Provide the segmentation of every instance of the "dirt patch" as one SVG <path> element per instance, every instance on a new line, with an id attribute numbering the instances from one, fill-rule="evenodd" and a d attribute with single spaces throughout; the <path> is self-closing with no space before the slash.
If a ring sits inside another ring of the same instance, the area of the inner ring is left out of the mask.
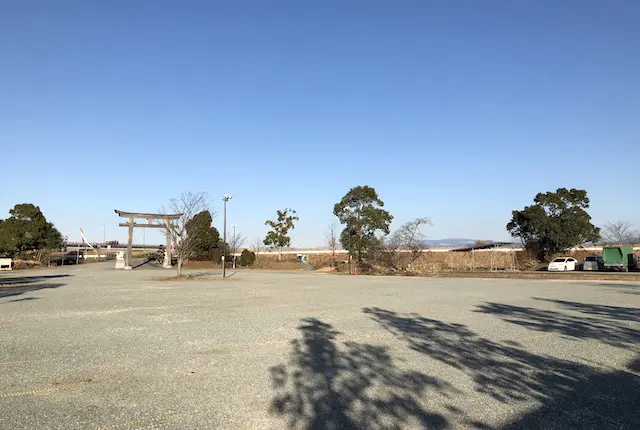
<path id="1" fill-rule="evenodd" d="M 319 273 L 327 273 L 334 272 L 337 270 L 333 267 L 323 267 L 317 270 L 314 270 L 314 272 Z"/>
<path id="2" fill-rule="evenodd" d="M 501 251 L 483 250 L 472 252 L 424 252 L 410 264 L 410 270 L 417 273 L 453 271 L 508 270 L 530 271 L 545 267 L 547 263 L 538 262 L 527 251 Z M 303 263 L 295 263 L 297 254 L 283 254 L 280 261 L 276 252 L 272 253 L 258 254 L 254 268 L 269 269 L 295 270 L 295 266 L 287 267 L 284 263 L 291 263 L 300 265 Z M 333 265 L 337 265 L 340 271 L 347 266 L 347 255 L 341 253 L 333 257 L 330 252 L 318 254 L 308 254 L 310 264 L 315 270 Z M 590 251 L 580 250 L 561 254 L 573 257 L 582 262 L 586 256 L 602 254 L 597 251 Z"/>
<path id="3" fill-rule="evenodd" d="M 193 261 L 189 260 L 185 262 L 184 261 L 183 268 L 188 269 L 221 269 L 221 265 L 219 263 L 215 263 L 211 261 Z"/>
<path id="4" fill-rule="evenodd" d="M 33 269 L 42 267 L 42 263 L 38 261 L 32 260 L 27 260 L 16 259 L 12 260 L 12 269 L 15 270 Z"/>
<path id="5" fill-rule="evenodd" d="M 254 269 L 267 270 L 289 270 L 287 271 L 296 270 L 305 271 L 309 269 L 308 265 L 294 261 L 272 261 L 267 260 L 258 262 L 248 268 Z"/>
<path id="6" fill-rule="evenodd" d="M 221 278 L 219 275 L 214 275 L 210 273 L 191 273 L 178 276 L 166 277 L 162 277 L 154 278 L 154 280 L 159 281 L 179 282 L 194 281 L 219 281 L 238 280 L 238 278 L 232 277 Z"/>
<path id="7" fill-rule="evenodd" d="M 279 261 L 271 259 L 263 259 L 257 261 L 254 265 L 246 267 L 238 267 L 235 269 L 227 266 L 227 270 L 245 270 L 249 269 L 268 270 L 284 270 L 288 271 L 297 270 L 303 271 L 308 270 L 309 266 L 303 263 L 296 262 L 295 259 L 293 261 L 289 260 Z M 219 263 L 215 263 L 211 261 L 186 261 L 183 267 L 186 269 L 216 269 L 221 270 L 221 266 Z"/>

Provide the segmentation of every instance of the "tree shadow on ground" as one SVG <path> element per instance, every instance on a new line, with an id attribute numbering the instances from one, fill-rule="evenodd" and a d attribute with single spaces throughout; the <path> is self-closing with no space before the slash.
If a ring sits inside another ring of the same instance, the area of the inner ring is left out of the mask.
<path id="1" fill-rule="evenodd" d="M 622 283 L 608 282 L 610 283 L 604 282 L 600 282 L 596 284 L 595 285 L 596 286 L 600 287 L 613 288 L 632 289 L 636 289 L 640 290 L 640 283 Z M 594 283 L 589 283 L 588 286 L 594 286 Z M 584 285 L 586 284 L 581 284 Z"/>
<path id="2" fill-rule="evenodd" d="M 502 427 L 507 430 L 524 429 L 612 429 L 637 429 L 640 422 L 640 377 L 623 371 L 595 374 L 585 380 L 572 387 L 566 392 L 543 401 L 539 407 Z"/>
<path id="3" fill-rule="evenodd" d="M 151 263 L 155 261 L 152 259 L 146 259 L 140 262 L 138 261 L 136 261 L 136 263 L 133 267 L 132 265 L 132 269 L 136 269 L 143 266 Z"/>
<path id="4" fill-rule="evenodd" d="M 609 283 L 603 282 L 595 284 L 591 283 L 587 284 L 582 283 L 581 285 L 595 286 L 600 287 L 604 287 L 606 290 L 615 291 L 623 294 L 640 295 L 640 283 L 619 283 L 611 282 Z"/>
<path id="5" fill-rule="evenodd" d="M 636 308 L 615 306 L 566 301 L 554 299 L 538 298 L 534 298 L 535 300 L 544 301 L 558 305 L 566 310 L 575 311 L 604 318 L 611 320 L 616 320 L 640 322 L 640 308 Z"/>
<path id="6" fill-rule="evenodd" d="M 476 312 L 486 313 L 499 316 L 504 321 L 522 326 L 536 331 L 557 333 L 574 339 L 596 339 L 602 342 L 613 346 L 625 348 L 634 348 L 640 341 L 640 331 L 631 328 L 627 322 L 640 322 L 640 309 L 556 300 L 536 298 L 534 299 L 555 304 L 565 310 L 580 313 L 575 315 L 549 310 L 489 302 L 479 306 Z"/>
<path id="7" fill-rule="evenodd" d="M 626 291 L 622 290 L 624 291 L 619 291 L 624 294 L 635 295 L 640 295 L 640 290 L 636 291 L 632 291 L 630 290 Z"/>
<path id="8" fill-rule="evenodd" d="M 55 282 L 44 282 L 52 279 L 63 278 L 71 276 L 65 274 L 63 275 L 45 275 L 35 276 L 13 277 L 0 277 L 0 298 L 22 295 L 22 294 L 43 289 L 57 288 L 66 284 Z"/>
<path id="9" fill-rule="evenodd" d="M 314 318 L 306 318 L 299 327 L 302 339 L 292 340 L 292 350 L 288 363 L 271 368 L 271 377 L 276 393 L 271 403 L 270 411 L 286 418 L 290 428 L 303 429 L 398 429 L 413 425 L 423 428 L 446 428 L 448 424 L 444 416 L 423 409 L 421 402 L 429 392 L 438 392 L 445 395 L 456 391 L 444 381 L 417 372 L 405 371 L 396 367 L 386 348 L 354 342 L 337 343 L 336 338 L 340 333 L 329 324 Z"/>
<path id="10" fill-rule="evenodd" d="M 28 301 L 37 300 L 40 298 L 36 297 L 24 297 L 26 298 L 22 298 L 11 300 L 7 301 L 9 302 L 15 302 Z"/>
<path id="11" fill-rule="evenodd" d="M 533 354 L 520 347 L 517 343 L 500 343 L 481 337 L 462 324 L 447 323 L 413 314 L 399 314 L 395 312 L 378 308 L 367 308 L 363 311 L 368 314 L 385 329 L 407 342 L 410 348 L 456 368 L 468 374 L 476 382 L 476 390 L 504 402 L 515 400 L 527 400 L 543 398 L 549 395 L 549 391 L 578 382 L 584 367 L 570 362 Z"/>
<path id="12" fill-rule="evenodd" d="M 476 391 L 490 396 L 505 403 L 538 401 L 541 406 L 533 412 L 509 424 L 505 428 L 595 428 L 618 429 L 635 428 L 640 420 L 640 407 L 637 394 L 640 387 L 640 377 L 628 372 L 603 373 L 589 366 L 545 355 L 536 354 L 528 351 L 515 342 L 496 342 L 479 336 L 464 325 L 447 323 L 413 314 L 402 314 L 378 308 L 366 308 L 362 310 L 384 328 L 407 343 L 410 348 L 462 371 L 474 381 Z"/>
<path id="13" fill-rule="evenodd" d="M 41 284 L 36 284 L 24 285 L 12 287 L 4 287 L 0 288 L 0 298 L 10 297 L 15 296 L 21 295 L 25 293 L 45 289 L 57 288 L 66 285 L 61 283 L 43 283 Z"/>
<path id="14" fill-rule="evenodd" d="M 46 281 L 53 279 L 64 278 L 74 276 L 67 274 L 60 274 L 56 275 L 47 275 L 25 276 L 12 276 L 10 277 L 0 276 L 0 287 L 16 285 L 22 285 L 31 284 L 39 282 Z"/>

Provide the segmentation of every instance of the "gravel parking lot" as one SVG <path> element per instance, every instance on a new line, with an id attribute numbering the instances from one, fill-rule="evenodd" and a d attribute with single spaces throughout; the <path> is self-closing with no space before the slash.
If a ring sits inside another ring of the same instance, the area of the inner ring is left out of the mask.
<path id="1" fill-rule="evenodd" d="M 157 270 L 114 271 L 109 263 L 1 274 L 0 282 L 0 429 L 300 429 L 485 428 L 638 428 L 640 408 L 640 282 L 489 279 L 404 278 L 241 272 L 222 282 L 212 272 L 188 282 L 162 281 L 168 272 Z"/>

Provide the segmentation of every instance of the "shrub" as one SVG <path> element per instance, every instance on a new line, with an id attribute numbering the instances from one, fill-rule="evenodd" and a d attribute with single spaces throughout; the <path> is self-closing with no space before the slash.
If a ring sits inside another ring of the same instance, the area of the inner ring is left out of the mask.
<path id="1" fill-rule="evenodd" d="M 244 249 L 241 254 L 238 260 L 239 265 L 242 266 L 249 266 L 253 265 L 256 259 L 256 254 L 248 249 Z"/>

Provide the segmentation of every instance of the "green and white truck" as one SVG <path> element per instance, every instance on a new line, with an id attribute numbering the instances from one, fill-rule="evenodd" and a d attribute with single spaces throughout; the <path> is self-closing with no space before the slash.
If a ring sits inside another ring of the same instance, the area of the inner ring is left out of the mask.
<path id="1" fill-rule="evenodd" d="M 638 268 L 638 260 L 632 247 L 622 246 L 614 246 L 612 247 L 604 247 L 602 253 L 605 270 L 627 271 Z"/>

